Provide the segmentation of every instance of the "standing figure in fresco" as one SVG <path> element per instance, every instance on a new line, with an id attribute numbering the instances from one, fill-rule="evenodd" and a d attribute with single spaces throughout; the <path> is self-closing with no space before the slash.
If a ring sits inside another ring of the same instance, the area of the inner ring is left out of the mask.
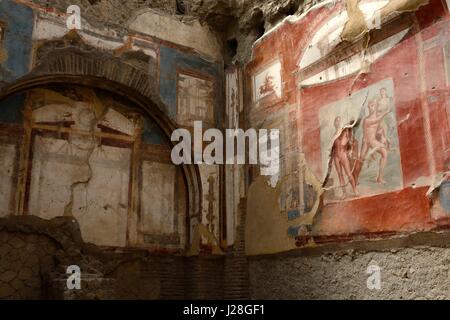
<path id="1" fill-rule="evenodd" d="M 377 113 L 377 109 L 378 105 L 377 99 L 375 98 L 369 102 L 368 107 L 369 111 L 369 115 L 363 119 L 363 136 L 361 154 L 360 159 L 361 163 L 364 162 L 369 151 L 373 153 L 378 152 L 381 156 L 379 165 L 379 169 L 378 174 L 376 178 L 376 182 L 381 184 L 386 182 L 383 179 L 384 169 L 387 161 L 387 157 L 388 153 L 386 144 L 382 143 L 378 138 L 379 128 L 382 121 L 391 111 L 390 106 L 385 111 L 380 114 Z"/>
<path id="2" fill-rule="evenodd" d="M 381 121 L 378 132 L 380 142 L 384 143 L 389 151 L 392 146 L 391 139 L 392 131 L 395 125 L 392 115 L 389 114 Z M 379 115 L 390 109 L 392 104 L 392 98 L 388 97 L 386 88 L 382 87 L 379 92 L 379 97 L 377 103 L 377 114 Z"/>
<path id="3" fill-rule="evenodd" d="M 392 118 L 387 115 L 380 123 L 376 135 L 376 139 L 380 142 L 385 145 L 388 152 L 391 150 L 392 144 L 390 139 L 392 131 L 392 129 L 395 124 L 392 123 Z M 380 115 L 387 110 L 390 109 L 392 99 L 387 96 L 387 91 L 384 87 L 379 90 L 379 96 L 375 99 L 377 99 L 377 115 Z M 372 153 L 367 164 L 368 168 L 371 162 L 376 160 L 375 153 Z"/>
<path id="4" fill-rule="evenodd" d="M 341 119 L 339 116 L 334 119 L 334 125 L 336 129 L 335 137 L 332 149 L 332 158 L 339 180 L 340 186 L 343 190 L 344 199 L 347 195 L 345 187 L 344 172 L 346 176 L 347 176 L 355 196 L 359 196 L 356 190 L 356 181 L 353 176 L 352 172 L 351 161 L 351 156 L 354 145 L 355 140 L 353 137 L 352 128 L 347 127 L 342 129 L 341 124 Z"/>

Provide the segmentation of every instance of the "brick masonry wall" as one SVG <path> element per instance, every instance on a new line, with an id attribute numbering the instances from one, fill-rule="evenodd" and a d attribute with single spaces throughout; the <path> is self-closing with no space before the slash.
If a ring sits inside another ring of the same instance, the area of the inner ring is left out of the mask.
<path id="1" fill-rule="evenodd" d="M 242 276 L 225 285 L 225 265 L 231 261 L 235 275 L 247 274 L 247 265 L 241 263 L 241 258 L 220 256 L 202 255 L 195 257 L 187 257 L 175 255 L 158 255 L 145 251 L 137 251 L 111 252 L 82 242 L 77 222 L 69 218 L 58 218 L 48 221 L 32 216 L 22 216 L 0 219 L 0 299 L 179 299 L 222 299 L 226 296 L 237 298 L 242 297 L 242 292 L 248 292 L 248 281 L 242 281 Z M 81 270 L 81 290 L 68 290 L 66 284 L 67 276 L 66 271 L 68 265 L 78 265 Z M 232 291 L 233 295 L 227 294 L 226 291 Z M 247 288 L 241 289 L 242 284 Z"/>

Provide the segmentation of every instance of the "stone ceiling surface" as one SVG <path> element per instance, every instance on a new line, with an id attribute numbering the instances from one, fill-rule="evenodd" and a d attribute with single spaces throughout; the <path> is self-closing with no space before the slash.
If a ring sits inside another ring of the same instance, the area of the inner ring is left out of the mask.
<path id="1" fill-rule="evenodd" d="M 63 12 L 71 5 L 78 5 L 81 9 L 83 17 L 91 23 L 97 25 L 101 24 L 108 25 L 123 25 L 137 12 L 144 9 L 151 8 L 158 11 L 162 14 L 175 15 L 182 21 L 188 21 L 197 18 L 201 23 L 210 25 L 215 32 L 221 35 L 224 42 L 231 39 L 236 40 L 237 46 L 234 61 L 246 62 L 250 56 L 251 47 L 255 40 L 288 15 L 301 13 L 321 0 L 32 0 L 37 4 L 51 7 Z M 234 57 L 228 57 L 229 61 Z"/>

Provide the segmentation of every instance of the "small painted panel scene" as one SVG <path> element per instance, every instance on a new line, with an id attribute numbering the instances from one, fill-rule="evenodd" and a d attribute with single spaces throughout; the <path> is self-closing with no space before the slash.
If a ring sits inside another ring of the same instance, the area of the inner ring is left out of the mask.
<path id="1" fill-rule="evenodd" d="M 280 98 L 282 94 L 281 71 L 281 61 L 276 61 L 271 65 L 267 67 L 253 76 L 254 101 L 257 102 L 264 98 L 272 96 L 273 97 Z"/>
<path id="2" fill-rule="evenodd" d="M 213 126 L 215 122 L 214 105 L 214 84 L 211 80 L 204 79 L 187 74 L 179 73 L 178 78 L 178 107 L 177 122 L 181 125 L 193 127 L 193 121 L 201 121 L 210 126 Z"/>
<path id="3" fill-rule="evenodd" d="M 326 201 L 333 201 L 364 196 L 368 196 L 402 189 L 402 173 L 397 128 L 395 101 L 392 80 L 385 80 L 354 93 L 349 97 L 320 109 L 320 130 L 322 157 L 322 170 L 326 174 L 325 197 Z"/>

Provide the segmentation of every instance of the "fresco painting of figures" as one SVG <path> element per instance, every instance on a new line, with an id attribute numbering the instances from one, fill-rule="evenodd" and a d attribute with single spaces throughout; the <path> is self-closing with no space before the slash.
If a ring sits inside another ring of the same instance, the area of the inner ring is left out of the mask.
<path id="1" fill-rule="evenodd" d="M 274 95 L 279 99 L 282 95 L 282 91 L 281 68 L 281 62 L 278 60 L 255 75 L 253 77 L 253 81 L 254 101 L 257 102 L 264 98 L 269 96 Z"/>
<path id="2" fill-rule="evenodd" d="M 322 171 L 324 175 L 325 187 L 325 202 L 354 199 L 358 197 L 374 195 L 402 189 L 402 173 L 397 126 L 395 100 L 392 79 L 386 79 L 354 93 L 346 98 L 320 109 L 320 128 Z"/>

